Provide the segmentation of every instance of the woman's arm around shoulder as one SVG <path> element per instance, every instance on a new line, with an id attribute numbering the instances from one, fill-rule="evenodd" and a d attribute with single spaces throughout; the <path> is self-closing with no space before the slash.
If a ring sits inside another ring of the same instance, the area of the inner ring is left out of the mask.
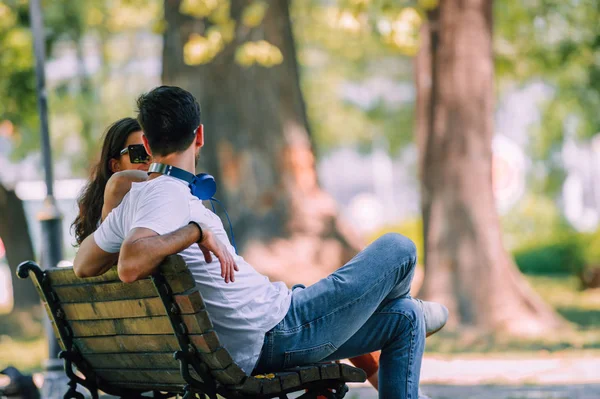
<path id="1" fill-rule="evenodd" d="M 104 201 L 102 211 L 101 218 L 102 222 L 110 212 L 121 203 L 122 199 L 130 190 L 133 183 L 146 181 L 148 177 L 147 172 L 139 170 L 128 170 L 124 171 L 118 172 L 111 176 L 107 183 L 104 194 Z"/>

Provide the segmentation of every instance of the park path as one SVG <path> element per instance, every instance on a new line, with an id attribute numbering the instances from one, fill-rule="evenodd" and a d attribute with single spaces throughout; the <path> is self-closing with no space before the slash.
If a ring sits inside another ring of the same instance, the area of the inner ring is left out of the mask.
<path id="1" fill-rule="evenodd" d="M 540 386 L 522 385 L 513 386 L 499 385 L 483 385 L 479 386 L 463 385 L 422 385 L 422 392 L 427 398 L 434 399 L 596 399 L 600 398 L 600 384 L 585 384 L 581 385 L 544 385 Z M 346 398 L 349 399 L 378 399 L 377 392 L 372 388 L 363 387 L 361 388 L 352 388 Z"/>
<path id="2" fill-rule="evenodd" d="M 600 353 L 580 354 L 541 354 L 537 356 L 527 355 L 485 355 L 479 354 L 471 356 L 465 355 L 455 356 L 426 356 L 423 361 L 421 377 L 422 383 L 435 384 L 459 384 L 463 385 L 488 384 L 600 384 Z"/>
<path id="3" fill-rule="evenodd" d="M 421 374 L 422 392 L 432 399 L 600 399 L 600 353 L 580 354 L 540 354 L 535 356 L 531 354 L 499 355 L 476 355 L 444 356 L 426 355 L 423 361 Z M 352 384 L 348 399 L 377 399 L 377 392 L 367 384 Z"/>

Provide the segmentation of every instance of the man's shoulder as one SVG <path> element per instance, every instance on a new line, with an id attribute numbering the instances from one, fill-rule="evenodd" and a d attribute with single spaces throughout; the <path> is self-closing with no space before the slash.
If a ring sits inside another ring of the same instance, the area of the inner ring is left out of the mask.
<path id="1" fill-rule="evenodd" d="M 176 180 L 178 179 L 167 176 L 160 176 L 156 178 L 145 182 L 138 183 L 140 190 L 141 190 L 147 193 L 157 193 L 166 192 L 186 194 L 191 194 L 185 182 Z"/>
<path id="2" fill-rule="evenodd" d="M 172 178 L 166 176 L 163 176 L 141 183 L 136 193 L 139 202 L 154 201 L 158 200 L 173 203 L 183 204 L 184 201 L 189 201 L 190 198 L 193 198 L 187 186 L 183 182 L 179 182 Z"/>

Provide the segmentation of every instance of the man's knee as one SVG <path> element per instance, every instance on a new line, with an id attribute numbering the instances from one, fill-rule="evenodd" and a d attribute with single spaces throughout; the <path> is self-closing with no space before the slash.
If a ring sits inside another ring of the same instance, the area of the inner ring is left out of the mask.
<path id="1" fill-rule="evenodd" d="M 403 235 L 396 233 L 387 233 L 377 239 L 373 244 L 378 246 L 385 254 L 391 254 L 397 266 L 403 265 L 409 263 L 416 264 L 416 247 L 413 241 Z"/>

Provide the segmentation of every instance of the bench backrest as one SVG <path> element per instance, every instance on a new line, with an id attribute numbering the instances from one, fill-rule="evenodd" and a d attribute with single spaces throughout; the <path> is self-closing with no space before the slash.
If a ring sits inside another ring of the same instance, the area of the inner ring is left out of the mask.
<path id="1" fill-rule="evenodd" d="M 72 268 L 54 268 L 41 273 L 31 273 L 34 283 L 38 289 L 63 350 L 72 350 L 79 353 L 83 359 L 103 381 L 113 386 L 141 389 L 163 387 L 163 390 L 175 390 L 186 385 L 181 373 L 179 361 L 173 357 L 173 353 L 182 349 L 193 351 L 215 380 L 224 385 L 237 385 L 247 376 L 234 362 L 225 348 L 220 343 L 201 296 L 185 263 L 180 256 L 174 255 L 166 259 L 159 267 L 160 274 L 156 279 L 148 278 L 128 284 L 119 281 L 116 266 L 101 276 L 83 279 L 75 276 Z M 190 347 L 182 348 L 182 335 L 187 337 Z M 190 369 L 191 376 L 200 380 L 200 376 Z M 174 319 L 172 315 L 184 325 L 174 324 Z"/>

